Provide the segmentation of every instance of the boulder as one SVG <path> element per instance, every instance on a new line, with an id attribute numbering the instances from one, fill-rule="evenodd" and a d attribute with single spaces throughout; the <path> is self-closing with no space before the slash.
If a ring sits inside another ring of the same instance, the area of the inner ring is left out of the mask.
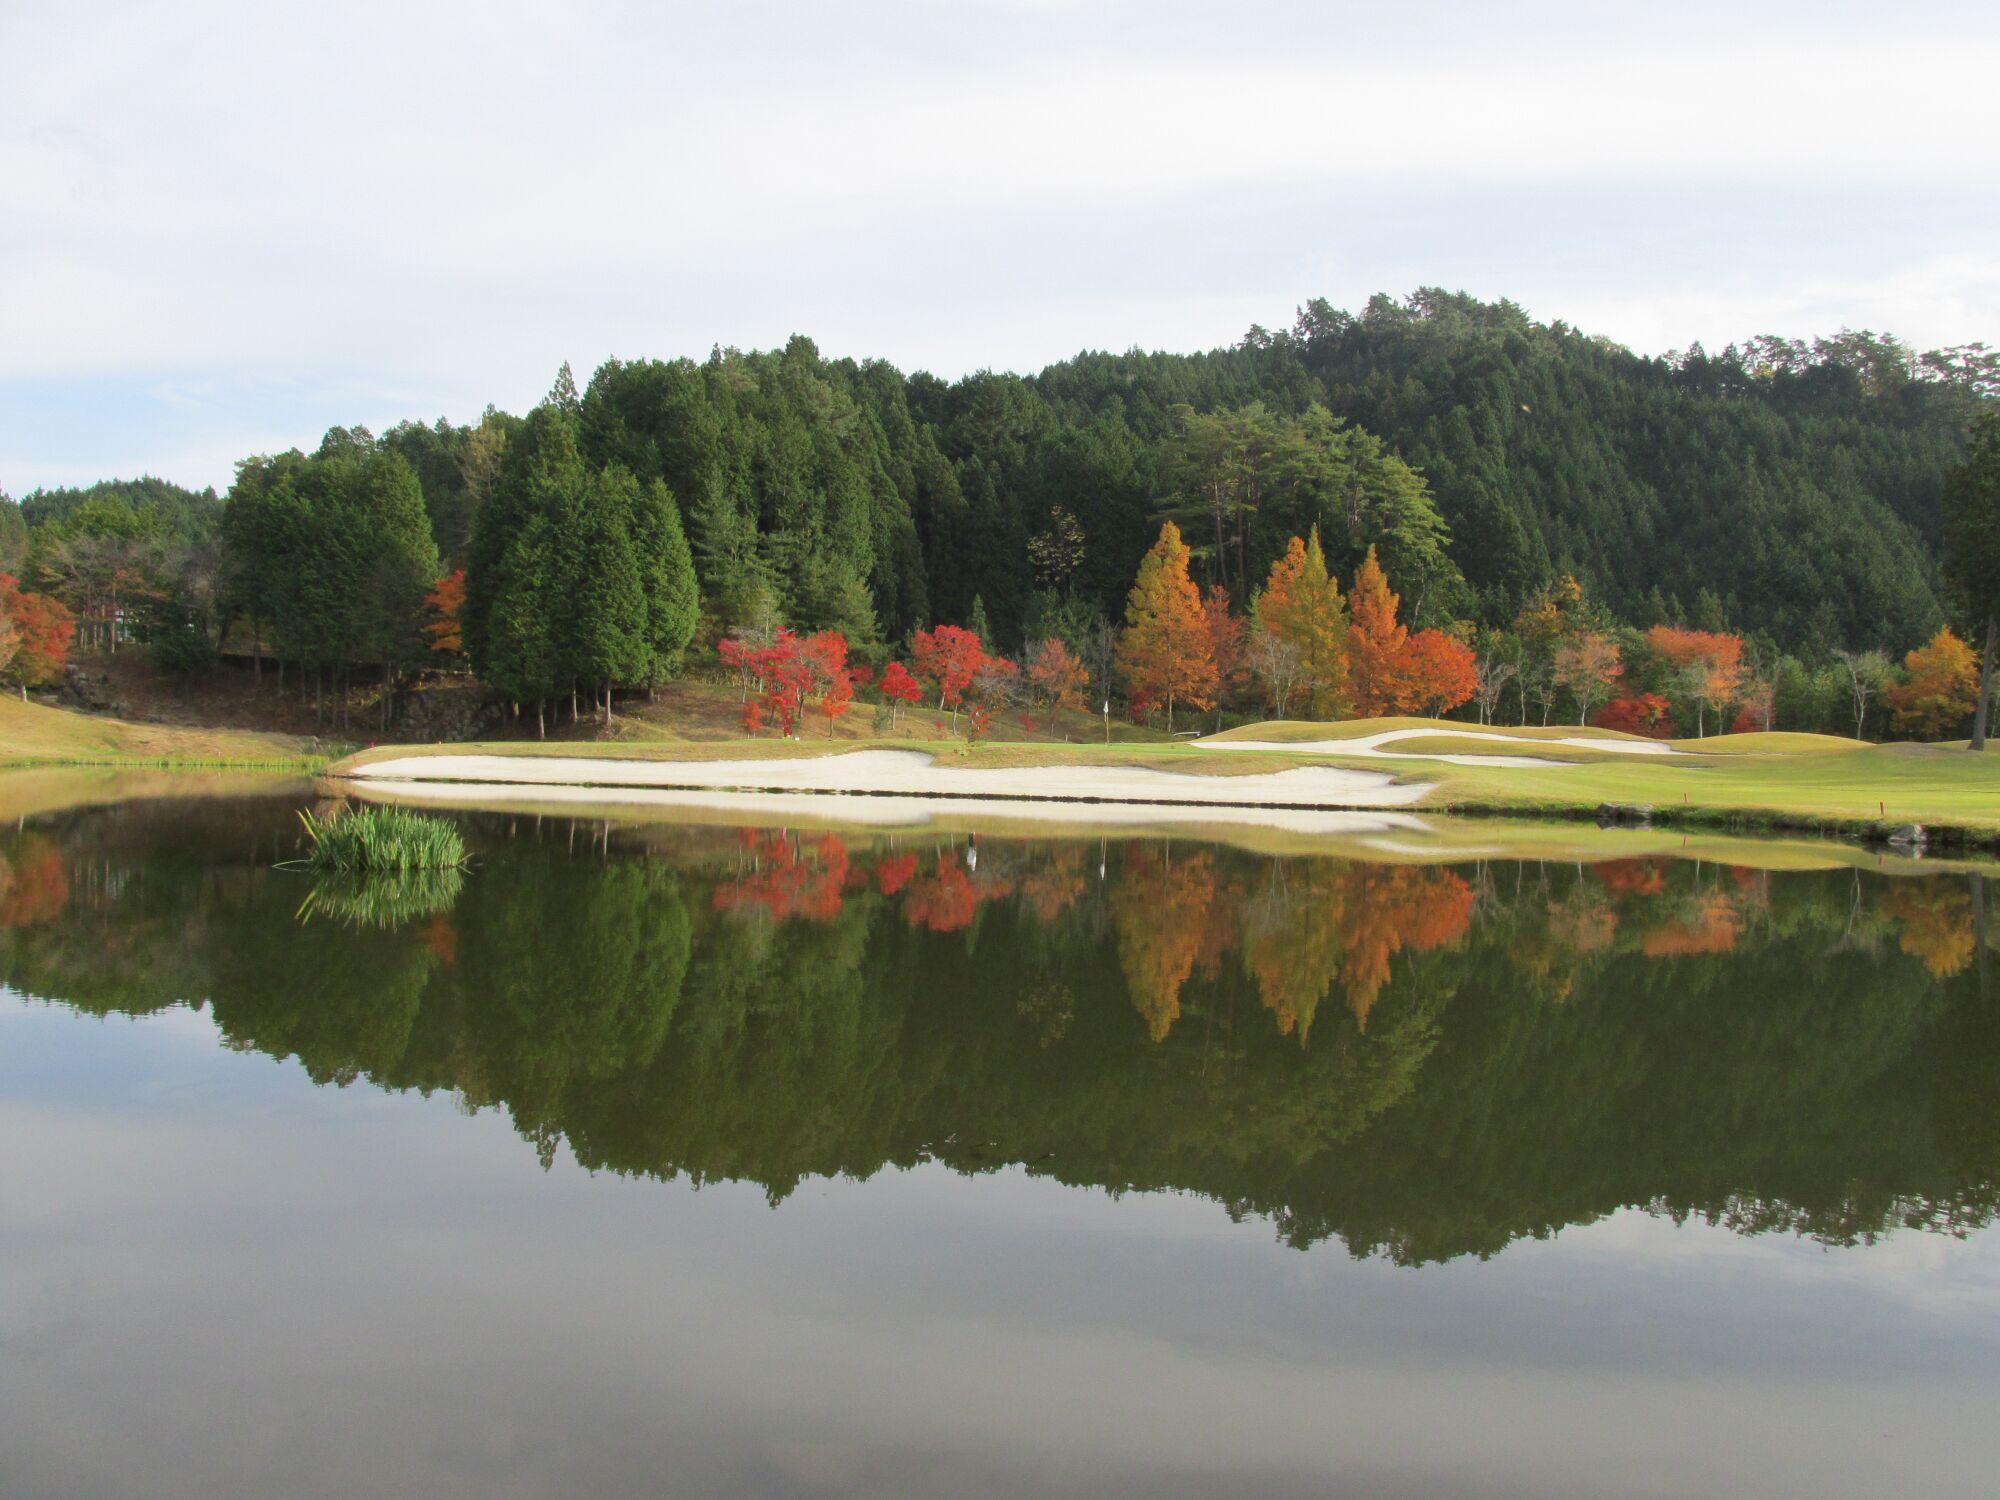
<path id="1" fill-rule="evenodd" d="M 1929 837 L 1927 831 L 1922 825 L 1911 823 L 1892 828 L 1886 835 L 1886 841 L 1890 847 L 1909 854 L 1920 855 L 1925 851 Z"/>

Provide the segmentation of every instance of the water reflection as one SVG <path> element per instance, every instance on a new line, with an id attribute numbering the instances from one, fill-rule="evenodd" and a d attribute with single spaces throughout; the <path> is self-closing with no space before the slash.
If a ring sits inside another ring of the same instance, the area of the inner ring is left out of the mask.
<path id="1" fill-rule="evenodd" d="M 453 881 L 329 886 L 271 868 L 296 834 L 291 803 L 132 804 L 57 816 L 0 834 L 0 971 L 14 988 L 93 1014 L 143 1014 L 185 1001 L 206 1006 L 232 1046 L 298 1059 L 318 1082 L 455 1093 L 472 1108 L 498 1107 L 546 1164 L 565 1148 L 593 1170 L 756 1183 L 777 1203 L 805 1180 L 936 1160 L 972 1174 L 1015 1163 L 1070 1184 L 1195 1191 L 1237 1216 L 1263 1215 L 1295 1246 L 1331 1241 L 1408 1264 L 1481 1254 L 1625 1207 L 1853 1244 L 1901 1229 L 1962 1233 L 1991 1219 L 2000 1154 L 2000 1023 L 1984 985 L 1984 893 L 1976 877 L 1879 878 L 1854 872 L 1782 874 L 1687 861 L 1386 863 L 1262 854 L 1175 839 L 1013 840 L 743 828 L 667 828 L 618 833 L 562 821 L 467 817 L 474 867 Z"/>

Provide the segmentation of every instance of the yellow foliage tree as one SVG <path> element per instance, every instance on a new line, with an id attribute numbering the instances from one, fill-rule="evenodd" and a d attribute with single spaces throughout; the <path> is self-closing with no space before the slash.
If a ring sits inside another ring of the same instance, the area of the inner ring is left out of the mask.
<path id="1" fill-rule="evenodd" d="M 1906 654 L 1907 682 L 1890 689 L 1884 697 L 1894 711 L 1896 729 L 1919 739 L 1941 739 L 1964 724 L 1976 705 L 1979 687 L 1979 665 L 1972 648 L 1947 627 L 1943 627 L 1929 644 Z"/>
<path id="2" fill-rule="evenodd" d="M 1348 649 L 1348 619 L 1337 581 L 1329 573 L 1316 526 L 1307 540 L 1292 538 L 1284 555 L 1275 562 L 1255 607 L 1259 626 L 1288 645 L 1298 656 L 1298 686 L 1308 701 L 1313 718 L 1332 719 L 1352 714 L 1353 696 Z"/>
<path id="3" fill-rule="evenodd" d="M 1177 703 L 1199 708 L 1213 707 L 1217 685 L 1217 672 L 1200 594 L 1189 573 L 1189 552 L 1178 527 L 1169 520 L 1139 566 L 1138 577 L 1128 597 L 1127 625 L 1117 647 L 1117 663 L 1136 705 L 1163 704 L 1169 732 Z"/>

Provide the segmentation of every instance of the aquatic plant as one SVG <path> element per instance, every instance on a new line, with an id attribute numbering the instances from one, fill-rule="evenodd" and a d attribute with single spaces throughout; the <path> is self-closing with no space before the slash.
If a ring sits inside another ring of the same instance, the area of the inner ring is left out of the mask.
<path id="1" fill-rule="evenodd" d="M 307 808 L 299 814 L 310 845 L 304 864 L 309 869 L 350 873 L 429 871 L 461 868 L 466 858 L 462 837 L 456 826 L 443 818 L 392 807 L 371 807 L 320 817 Z"/>

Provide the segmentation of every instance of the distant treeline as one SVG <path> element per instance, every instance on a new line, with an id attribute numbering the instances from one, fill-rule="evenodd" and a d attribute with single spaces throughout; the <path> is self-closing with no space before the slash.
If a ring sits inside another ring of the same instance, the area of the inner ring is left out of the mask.
<path id="1" fill-rule="evenodd" d="M 189 663 L 234 627 L 313 673 L 430 659 L 424 594 L 453 569 L 466 569 L 465 646 L 499 694 L 518 699 L 648 683 L 673 670 L 702 617 L 711 638 L 749 619 L 842 633 L 859 654 L 934 624 L 978 621 L 1006 652 L 1118 620 L 1140 561 L 1166 518 L 1180 523 L 1199 586 L 1222 585 L 1240 611 L 1292 539 L 1318 527 L 1333 575 L 1349 579 L 1374 545 L 1412 626 L 1503 626 L 1568 577 L 1618 625 L 1744 633 L 1758 658 L 1789 654 L 1816 668 L 1839 652 L 1919 646 L 1951 616 L 1938 572 L 1941 492 L 1973 418 L 2000 397 L 2000 356 L 1977 345 L 1922 354 L 1864 332 L 1651 359 L 1501 304 L 1428 290 L 1351 314 L 1311 301 L 1288 332 L 1255 328 L 1235 347 L 1202 354 L 1084 354 L 1027 377 L 980 372 L 952 383 L 876 361 L 828 360 L 802 336 L 777 351 L 605 364 L 580 391 L 565 370 L 545 404 L 526 419 L 490 410 L 478 424 L 332 430 L 317 453 L 246 458 L 227 498 L 148 480 L 34 494 L 0 509 L 0 547 L 79 613 L 85 639 L 117 644 L 118 577 Z M 273 532 L 272 491 L 310 520 Z M 700 595 L 688 600 L 683 549 Z"/>

